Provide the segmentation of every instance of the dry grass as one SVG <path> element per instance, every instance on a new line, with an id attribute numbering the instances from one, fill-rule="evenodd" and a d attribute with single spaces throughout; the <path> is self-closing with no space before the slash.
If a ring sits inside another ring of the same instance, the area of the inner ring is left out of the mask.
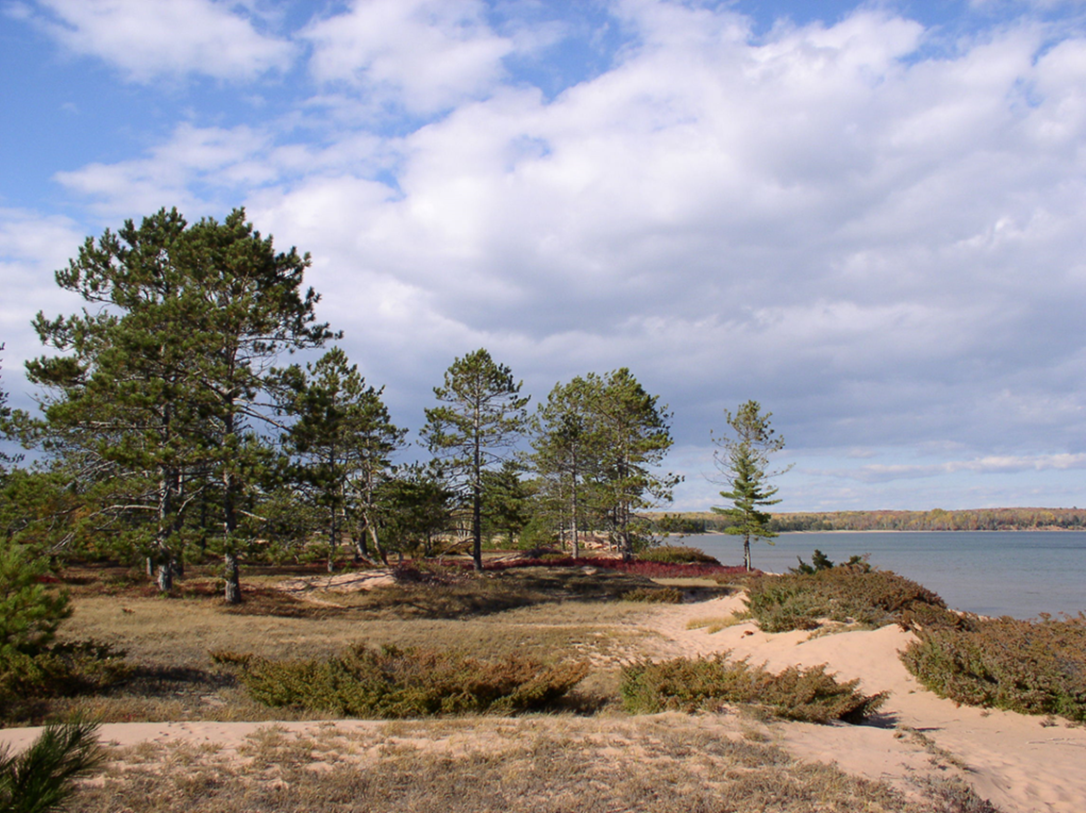
<path id="1" fill-rule="evenodd" d="M 329 728 L 304 734 L 269 728 L 249 738 L 237 751 L 184 745 L 168 747 L 151 744 L 112 753 L 116 761 L 103 777 L 82 789 L 75 806 L 85 812 L 198 813 L 223 810 L 330 811 L 480 813 L 637 810 L 652 813 L 707 811 L 803 813 L 812 812 L 927 813 L 950 810 L 916 796 L 910 799 L 884 785 L 850 777 L 831 766 L 798 763 L 777 747 L 750 741 L 737 721 L 664 715 L 635 721 L 610 719 L 538 718 L 511 723 L 490 718 L 438 723 L 396 723 L 348 733 Z"/>
<path id="2" fill-rule="evenodd" d="M 705 629 L 708 634 L 712 634 L 744 622 L 750 620 L 750 613 L 734 613 L 727 616 L 698 618 L 692 619 L 687 623 L 686 628 L 690 630 L 699 629 Z"/>
<path id="3" fill-rule="evenodd" d="M 578 568 L 557 570 L 526 568 L 476 578 L 457 569 L 442 582 L 413 581 L 350 596 L 318 590 L 298 598 L 275 588 L 275 576 L 252 578 L 241 610 L 224 606 L 201 573 L 190 578 L 175 598 L 158 597 L 136 574 L 121 570 L 100 571 L 86 570 L 68 578 L 76 613 L 60 630 L 66 640 L 97 639 L 125 651 L 136 670 L 132 681 L 102 696 L 52 700 L 44 712 L 55 719 L 83 713 L 106 722 L 182 720 L 263 720 L 301 717 L 302 712 L 273 710 L 250 700 L 231 675 L 212 664 L 209 651 L 230 650 L 272 659 L 329 658 L 353 642 L 423 649 L 454 648 L 469 656 L 492 659 L 515 655 L 553 661 L 565 658 L 589 661 L 596 670 L 576 693 L 575 706 L 598 709 L 615 697 L 617 664 L 628 657 L 642 634 L 634 622 L 651 609 L 617 599 L 624 594 L 652 583 L 642 578 L 607 572 L 590 574 Z M 290 572 L 284 576 L 321 575 L 316 571 Z"/>

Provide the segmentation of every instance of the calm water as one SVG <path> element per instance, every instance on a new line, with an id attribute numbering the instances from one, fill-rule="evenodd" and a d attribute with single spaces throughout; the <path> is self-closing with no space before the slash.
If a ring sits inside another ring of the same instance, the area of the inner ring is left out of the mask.
<path id="1" fill-rule="evenodd" d="M 868 554 L 871 565 L 896 572 L 937 592 L 952 607 L 984 615 L 1032 618 L 1043 612 L 1054 614 L 1086 612 L 1086 532 L 950 532 L 792 533 L 779 536 L 772 547 L 763 540 L 752 543 L 753 566 L 769 572 L 784 572 L 797 565 L 797 555 L 809 562 L 816 547 L 837 563 L 844 562 L 853 554 Z M 687 537 L 672 543 L 698 547 L 727 565 L 742 564 L 742 541 L 739 537 L 712 534 Z"/>

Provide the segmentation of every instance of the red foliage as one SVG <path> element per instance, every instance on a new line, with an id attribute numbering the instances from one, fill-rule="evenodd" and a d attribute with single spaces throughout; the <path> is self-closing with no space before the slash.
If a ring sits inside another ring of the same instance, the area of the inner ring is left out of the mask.
<path id="1" fill-rule="evenodd" d="M 699 564 L 670 564 L 651 562 L 631 561 L 627 562 L 620 559 L 581 558 L 565 557 L 561 558 L 507 560 L 485 564 L 484 570 L 499 571 L 513 568 L 542 566 L 549 567 L 593 567 L 612 570 L 652 578 L 708 578 L 746 574 L 746 570 L 740 566 L 726 566 Z"/>

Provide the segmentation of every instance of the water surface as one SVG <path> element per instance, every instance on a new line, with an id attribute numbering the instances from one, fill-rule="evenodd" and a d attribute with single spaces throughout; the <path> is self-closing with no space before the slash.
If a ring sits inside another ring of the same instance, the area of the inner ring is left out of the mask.
<path id="1" fill-rule="evenodd" d="M 797 565 L 797 555 L 809 562 L 815 547 L 839 564 L 855 554 L 867 554 L 872 565 L 897 572 L 937 592 L 951 607 L 985 615 L 1030 618 L 1043 614 L 1086 612 L 1086 532 L 977 532 L 817 532 L 781 534 L 772 546 L 762 539 L 752 544 L 753 566 L 769 572 L 784 572 Z M 701 549 L 728 565 L 742 565 L 742 538 L 723 534 L 708 534 L 672 539 L 672 544 L 687 544 Z"/>

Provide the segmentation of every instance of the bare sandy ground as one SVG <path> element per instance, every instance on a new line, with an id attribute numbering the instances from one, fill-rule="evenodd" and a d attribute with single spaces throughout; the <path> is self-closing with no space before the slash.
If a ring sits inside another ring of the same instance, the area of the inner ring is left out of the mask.
<path id="1" fill-rule="evenodd" d="M 698 603 L 658 607 L 639 623 L 653 633 L 645 642 L 653 658 L 706 655 L 726 651 L 778 670 L 790 665 L 811 666 L 825 664 L 843 679 L 860 678 L 864 693 L 890 692 L 889 700 L 873 724 L 823 726 L 795 723 L 775 723 L 770 727 L 779 744 L 801 759 L 836 763 L 845 771 L 904 787 L 914 778 L 930 774 L 957 774 L 1007 813 L 1086 813 L 1086 728 L 1010 713 L 957 706 L 922 689 L 903 667 L 897 655 L 913 637 L 893 626 L 873 631 L 848 631 L 814 637 L 805 632 L 766 635 L 751 622 L 739 623 L 710 634 L 705 628 L 688 629 L 691 620 L 726 617 L 743 607 L 739 596 Z M 100 730 L 102 742 L 119 747 L 144 743 L 212 743 L 234 752 L 253 734 L 272 725 L 268 723 L 167 722 L 163 723 L 106 724 Z M 363 721 L 309 722 L 276 722 L 279 730 L 300 735 L 333 729 L 345 735 L 375 736 L 381 723 Z M 20 748 L 30 743 L 41 729 L 0 729 L 0 742 Z"/>
<path id="2" fill-rule="evenodd" d="M 694 656 L 730 650 L 735 658 L 746 657 L 777 672 L 790 665 L 813 666 L 825 664 L 842 679 L 859 678 L 865 694 L 888 691 L 889 699 L 872 725 L 831 727 L 792 723 L 777 725 L 783 746 L 799 757 L 823 761 L 832 760 L 848 772 L 895 783 L 929 769 L 956 772 L 982 796 L 1006 811 L 1086 813 L 1086 727 L 1007 712 L 956 705 L 923 689 L 907 671 L 897 655 L 915 636 L 892 625 L 873 631 L 853 631 L 813 637 L 807 631 L 768 635 L 751 622 L 738 624 L 711 634 L 704 629 L 686 629 L 691 620 L 725 616 L 744 607 L 739 596 L 662 609 L 654 621 L 661 635 L 658 642 L 659 656 Z"/>

